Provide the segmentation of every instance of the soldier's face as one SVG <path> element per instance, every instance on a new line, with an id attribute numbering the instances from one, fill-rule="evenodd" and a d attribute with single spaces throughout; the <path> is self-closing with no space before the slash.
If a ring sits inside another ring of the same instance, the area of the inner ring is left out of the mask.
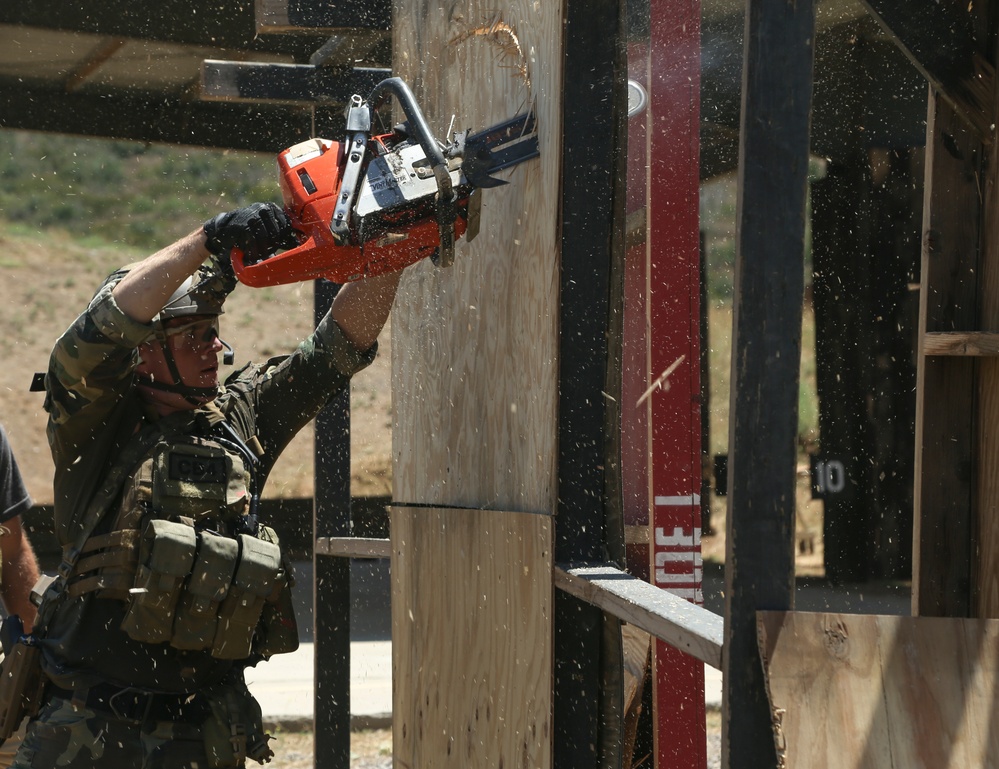
<path id="1" fill-rule="evenodd" d="M 224 348 L 218 337 L 218 318 L 214 316 L 194 316 L 186 319 L 174 319 L 168 322 L 166 329 L 166 342 L 185 386 L 215 388 L 218 384 L 218 355 Z M 172 381 L 172 377 L 161 346 L 156 342 L 149 342 L 141 348 L 140 372 L 159 381 Z"/>

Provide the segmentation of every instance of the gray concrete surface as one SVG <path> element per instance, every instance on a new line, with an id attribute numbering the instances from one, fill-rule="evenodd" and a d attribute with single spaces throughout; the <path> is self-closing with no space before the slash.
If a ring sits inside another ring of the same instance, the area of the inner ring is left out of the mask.
<path id="1" fill-rule="evenodd" d="M 390 586 L 388 561 L 353 561 L 351 568 L 351 663 L 350 690 L 352 723 L 356 729 L 390 725 L 392 712 Z M 314 714 L 313 678 L 314 648 L 311 625 L 312 609 L 312 562 L 296 563 L 295 601 L 301 632 L 301 646 L 296 653 L 277 656 L 247 672 L 248 684 L 262 706 L 265 719 L 271 722 L 308 722 Z M 852 613 L 905 615 L 910 613 L 910 590 L 907 584 L 873 584 L 833 586 L 822 580 L 799 580 L 795 598 L 796 610 Z M 724 614 L 724 574 L 721 566 L 706 563 L 704 581 L 705 607 L 719 614 Z M 705 665 L 705 702 L 710 707 L 720 707 L 722 695 L 722 673 Z"/>

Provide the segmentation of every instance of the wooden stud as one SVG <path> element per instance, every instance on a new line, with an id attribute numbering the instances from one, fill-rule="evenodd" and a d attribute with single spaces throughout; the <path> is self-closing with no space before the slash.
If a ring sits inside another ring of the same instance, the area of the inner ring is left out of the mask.
<path id="1" fill-rule="evenodd" d="M 348 766 L 350 753 L 350 560 L 323 556 L 314 548 L 313 563 L 314 571 L 313 592 L 314 664 L 315 766 Z M 329 402 L 316 419 L 314 516 L 314 538 L 344 537 L 349 533 L 350 493 L 350 407 L 349 389 Z M 317 324 L 329 309 L 338 287 L 326 281 L 315 281 L 315 315 Z"/>
<path id="2" fill-rule="evenodd" d="M 747 7 L 739 191 L 729 448 L 725 636 L 722 764 L 727 768 L 775 766 L 770 714 L 756 642 L 756 611 L 760 608 L 790 608 L 793 604 L 797 413 L 803 291 L 805 202 L 808 166 L 814 30 L 814 3 L 808 0 L 788 4 L 782 0 L 750 0 Z"/>
<path id="3" fill-rule="evenodd" d="M 977 327 L 978 237 L 981 207 L 977 179 L 981 147 L 973 131 L 955 116 L 954 110 L 931 90 L 928 111 L 919 328 L 920 337 L 917 357 L 915 491 L 914 497 L 913 614 L 967 617 L 971 611 L 972 518 L 973 514 L 972 479 L 975 406 L 975 358 L 925 355 L 926 344 L 935 342 L 928 334 L 964 331 Z"/>
<path id="4" fill-rule="evenodd" d="M 126 40 L 122 38 L 112 38 L 103 41 L 91 51 L 89 55 L 79 64 L 70 73 L 64 80 L 65 91 L 70 92 L 78 88 L 89 76 L 95 72 L 126 44 Z"/>

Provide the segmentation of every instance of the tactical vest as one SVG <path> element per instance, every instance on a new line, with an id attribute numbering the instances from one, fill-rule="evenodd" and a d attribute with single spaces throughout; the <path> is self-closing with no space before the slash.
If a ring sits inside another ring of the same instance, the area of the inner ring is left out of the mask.
<path id="1" fill-rule="evenodd" d="M 265 656 L 297 649 L 298 638 L 290 598 L 290 572 L 283 560 L 276 533 L 269 527 L 257 525 L 250 501 L 254 498 L 253 457 L 244 445 L 220 439 L 181 435 L 159 440 L 125 483 L 113 521 L 86 541 L 67 589 L 70 597 L 95 592 L 98 598 L 124 601 L 127 606 L 121 628 L 134 640 L 152 644 L 167 643 L 180 650 L 208 650 L 218 659 L 244 659 L 255 653 Z"/>

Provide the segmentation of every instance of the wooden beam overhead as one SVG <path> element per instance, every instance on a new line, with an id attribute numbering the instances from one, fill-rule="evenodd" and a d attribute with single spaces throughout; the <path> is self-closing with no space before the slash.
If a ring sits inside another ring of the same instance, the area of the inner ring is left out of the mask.
<path id="1" fill-rule="evenodd" d="M 352 27 L 389 30 L 391 26 L 391 2 L 384 0 L 373 2 L 367 1 L 362 3 L 341 1 L 318 3 L 307 0 L 255 0 L 256 30 L 261 33 L 313 31 L 323 31 L 330 34 L 338 30 Z"/>
<path id="2" fill-rule="evenodd" d="M 275 153 L 313 134 L 313 111 L 316 131 L 323 135 L 339 135 L 345 129 L 341 106 L 310 106 L 189 100 L 157 94 L 116 91 L 94 94 L 82 89 L 67 94 L 60 83 L 56 88 L 32 87 L 0 80 L 0 128 L 39 130 L 40 125 L 51 132 L 104 138 Z"/>
<path id="3" fill-rule="evenodd" d="M 66 91 L 71 92 L 80 86 L 90 75 L 96 71 L 128 42 L 122 38 L 112 38 L 103 41 L 68 75 L 64 82 Z"/>
<path id="4" fill-rule="evenodd" d="M 139 3 L 128 0 L 105 0 L 83 3 L 66 0 L 32 0 L 32 2 L 0 2 L 0 24 L 17 25 L 29 27 L 220 48 L 237 48 L 261 52 L 288 53 L 300 61 L 306 61 L 328 33 L 322 30 L 302 31 L 295 35 L 261 35 L 256 28 L 252 4 L 246 0 L 234 3 L 225 3 L 197 0 L 159 0 L 155 3 Z M 366 27 L 359 18 L 354 20 L 347 11 L 341 13 L 342 27 Z"/>
<path id="5" fill-rule="evenodd" d="M 323 104 L 346 104 L 354 94 L 366 95 L 382 80 L 391 76 L 391 70 L 380 68 L 336 68 L 305 65 L 205 60 L 202 67 L 202 98 L 208 100 L 303 102 Z"/>
<path id="6" fill-rule="evenodd" d="M 966 4 L 933 0 L 863 0 L 863 4 L 930 83 L 964 120 L 969 123 L 984 142 L 991 142 L 994 80 L 994 68 L 979 53 L 980 44 L 975 38 L 972 15 Z"/>

